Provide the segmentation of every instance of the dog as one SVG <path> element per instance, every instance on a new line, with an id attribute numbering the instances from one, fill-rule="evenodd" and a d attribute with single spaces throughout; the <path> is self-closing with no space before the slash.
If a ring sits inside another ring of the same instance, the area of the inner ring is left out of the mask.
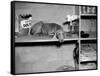
<path id="1" fill-rule="evenodd" d="M 36 23 L 31 27 L 30 31 L 30 35 L 37 35 L 35 34 L 41 35 L 45 35 L 50 36 L 51 34 L 54 38 L 55 35 L 56 37 L 60 42 L 64 42 L 64 33 L 63 29 L 59 24 L 53 23 L 45 23 L 42 21 L 40 21 Z"/>

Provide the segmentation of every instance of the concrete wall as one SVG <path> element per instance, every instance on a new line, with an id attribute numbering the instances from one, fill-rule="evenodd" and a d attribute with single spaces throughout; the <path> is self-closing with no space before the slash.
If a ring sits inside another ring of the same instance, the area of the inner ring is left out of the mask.
<path id="1" fill-rule="evenodd" d="M 57 23 L 61 25 L 63 25 L 61 24 L 65 21 L 66 15 L 75 15 L 75 6 L 64 5 L 60 6 L 62 5 L 58 5 L 44 4 L 40 4 L 26 3 L 16 3 L 15 6 L 15 14 L 16 16 L 15 17 L 20 14 L 32 14 L 33 18 L 32 17 L 32 22 L 33 24 L 39 21 L 52 22 Z M 18 25 L 15 25 L 16 28 L 15 31 L 19 30 L 18 29 Z"/>
<path id="2" fill-rule="evenodd" d="M 15 57 L 16 65 L 15 70 L 16 68 L 16 73 L 28 73 L 41 72 L 56 71 L 56 69 L 62 66 L 70 66 L 75 67 L 74 64 L 73 55 L 73 51 L 75 47 L 75 44 L 64 44 L 66 45 L 62 45 L 61 47 L 53 46 L 55 45 L 45 46 L 37 46 L 33 47 L 35 46 L 31 47 L 16 47 L 15 50 Z"/>

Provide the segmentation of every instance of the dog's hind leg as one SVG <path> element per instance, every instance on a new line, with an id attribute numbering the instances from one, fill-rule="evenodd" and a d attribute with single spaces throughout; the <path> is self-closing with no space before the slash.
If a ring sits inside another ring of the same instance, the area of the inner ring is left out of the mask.
<path id="1" fill-rule="evenodd" d="M 31 27 L 30 34 L 31 35 L 33 35 L 41 33 L 41 29 L 42 25 L 33 25 L 33 27 Z"/>

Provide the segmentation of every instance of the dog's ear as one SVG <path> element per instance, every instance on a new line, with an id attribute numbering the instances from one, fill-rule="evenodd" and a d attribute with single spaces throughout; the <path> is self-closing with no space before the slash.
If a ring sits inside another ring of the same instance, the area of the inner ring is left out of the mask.
<path id="1" fill-rule="evenodd" d="M 58 40 L 59 38 L 59 34 L 61 33 L 56 32 L 55 35 Z"/>
<path id="2" fill-rule="evenodd" d="M 60 43 L 64 42 L 64 37 L 63 33 L 57 32 L 56 33 L 56 37 L 59 41 Z"/>

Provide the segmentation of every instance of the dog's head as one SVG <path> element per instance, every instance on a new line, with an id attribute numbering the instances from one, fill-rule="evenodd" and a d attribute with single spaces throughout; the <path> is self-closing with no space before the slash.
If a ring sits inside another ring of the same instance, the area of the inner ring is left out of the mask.
<path id="1" fill-rule="evenodd" d="M 56 38 L 58 39 L 60 43 L 63 42 L 64 42 L 65 34 L 64 36 L 64 31 L 62 30 L 60 30 L 56 32 Z"/>

